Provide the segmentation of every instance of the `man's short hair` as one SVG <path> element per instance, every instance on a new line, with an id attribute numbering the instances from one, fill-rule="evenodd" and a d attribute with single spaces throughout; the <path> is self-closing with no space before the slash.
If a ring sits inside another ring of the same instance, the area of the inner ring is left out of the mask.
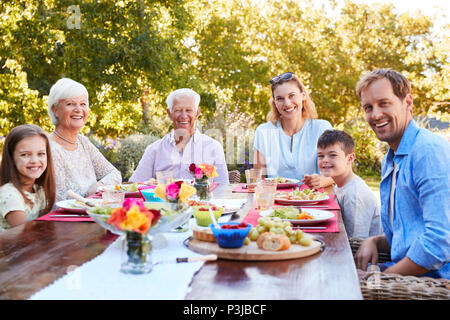
<path id="1" fill-rule="evenodd" d="M 318 140 L 317 147 L 320 148 L 326 148 L 337 143 L 340 143 L 345 155 L 355 152 L 355 144 L 353 138 L 347 133 L 343 131 L 339 130 L 326 130 L 321 135 Z"/>
<path id="2" fill-rule="evenodd" d="M 166 99 L 166 103 L 169 110 L 172 112 L 173 104 L 176 98 L 178 97 L 185 96 L 193 98 L 196 106 L 198 108 L 200 101 L 200 95 L 193 90 L 188 88 L 182 88 L 174 91 L 170 93 Z"/>
<path id="3" fill-rule="evenodd" d="M 389 80 L 391 84 L 394 94 L 402 101 L 407 95 L 411 93 L 411 86 L 408 80 L 400 73 L 396 71 L 389 68 L 384 69 L 378 69 L 374 70 L 361 78 L 356 87 L 356 93 L 360 99 L 361 97 L 361 92 L 367 88 L 371 84 L 375 81 L 385 78 Z"/>

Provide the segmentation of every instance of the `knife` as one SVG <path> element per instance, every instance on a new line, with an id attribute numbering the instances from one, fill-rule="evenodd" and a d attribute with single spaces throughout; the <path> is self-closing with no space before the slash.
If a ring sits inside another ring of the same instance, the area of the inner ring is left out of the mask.
<path id="1" fill-rule="evenodd" d="M 297 208 L 328 208 L 328 206 L 326 205 L 304 205 L 300 206 L 276 206 L 276 208 L 290 207 Z"/>
<path id="2" fill-rule="evenodd" d="M 153 264 L 155 265 L 163 263 L 168 263 L 166 262 L 173 263 L 183 263 L 187 262 L 206 261 L 213 261 L 217 260 L 217 255 L 213 254 L 209 255 L 199 256 L 191 257 L 187 257 L 181 258 L 179 257 L 175 259 L 167 259 L 156 262 Z"/>
<path id="3" fill-rule="evenodd" d="M 67 218 L 76 217 L 87 217 L 85 218 L 89 217 L 88 215 L 84 215 L 80 214 L 81 215 L 75 214 L 64 214 L 60 215 L 49 215 L 49 217 L 54 218 L 62 218 L 69 217 Z"/>
<path id="4" fill-rule="evenodd" d="M 293 230 L 300 229 L 310 229 L 323 230 L 327 228 L 325 227 L 294 227 L 292 228 Z"/>

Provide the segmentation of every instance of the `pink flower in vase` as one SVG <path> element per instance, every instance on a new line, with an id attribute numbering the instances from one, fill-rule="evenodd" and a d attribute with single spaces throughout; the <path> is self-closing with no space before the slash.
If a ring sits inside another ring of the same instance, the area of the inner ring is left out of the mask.
<path id="1" fill-rule="evenodd" d="M 169 184 L 166 188 L 166 195 L 168 200 L 176 200 L 178 196 L 180 190 L 177 184 L 175 183 L 171 183 L 173 184 Z"/>
<path id="2" fill-rule="evenodd" d="M 201 168 L 197 167 L 195 169 L 195 173 L 194 175 L 196 179 L 200 179 L 203 178 L 203 173 Z"/>
<path id="3" fill-rule="evenodd" d="M 137 205 L 138 205 L 140 210 L 143 210 L 144 208 L 144 202 L 142 199 L 138 198 L 126 198 L 123 203 L 122 206 L 124 208 L 128 211 L 132 206 Z"/>

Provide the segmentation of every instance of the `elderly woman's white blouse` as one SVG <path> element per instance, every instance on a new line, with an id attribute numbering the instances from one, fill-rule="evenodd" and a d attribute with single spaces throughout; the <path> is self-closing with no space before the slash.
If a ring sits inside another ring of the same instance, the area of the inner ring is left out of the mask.
<path id="1" fill-rule="evenodd" d="M 120 184 L 122 180 L 120 172 L 116 169 L 86 137 L 78 134 L 77 143 L 77 149 L 72 151 L 67 150 L 57 143 L 50 139 L 52 155 L 55 173 L 56 191 L 56 202 L 70 198 L 66 194 L 69 189 L 83 196 L 85 196 L 90 187 L 99 180 L 107 185 L 112 184 Z"/>
<path id="2" fill-rule="evenodd" d="M 24 190 L 24 194 L 34 203 L 32 207 L 26 204 L 22 195 L 12 183 L 7 183 L 0 187 L 0 232 L 10 228 L 11 227 L 5 218 L 7 214 L 13 211 L 21 211 L 25 212 L 28 221 L 34 220 L 39 216 L 39 212 L 46 207 L 46 202 L 44 189 L 35 184 L 33 187 L 34 193 L 30 193 Z"/>

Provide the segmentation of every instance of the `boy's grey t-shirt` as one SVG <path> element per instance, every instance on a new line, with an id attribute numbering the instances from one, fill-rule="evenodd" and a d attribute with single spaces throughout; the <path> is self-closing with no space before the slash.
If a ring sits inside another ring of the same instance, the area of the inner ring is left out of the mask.
<path id="1" fill-rule="evenodd" d="M 354 175 L 353 179 L 343 186 L 341 187 L 335 187 L 335 191 L 336 199 L 341 209 L 342 216 L 348 238 L 356 237 L 361 238 L 365 238 L 383 233 L 380 215 L 380 205 L 372 190 L 368 186 L 359 176 Z"/>

